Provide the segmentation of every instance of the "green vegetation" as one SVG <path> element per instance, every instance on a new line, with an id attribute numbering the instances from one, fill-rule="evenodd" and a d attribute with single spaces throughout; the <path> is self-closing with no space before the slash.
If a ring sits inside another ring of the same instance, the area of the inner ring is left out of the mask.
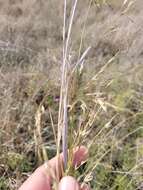
<path id="1" fill-rule="evenodd" d="M 0 189 L 3 190 L 8 190 L 9 189 L 8 186 L 8 181 L 3 177 L 1 177 L 0 180 Z"/>

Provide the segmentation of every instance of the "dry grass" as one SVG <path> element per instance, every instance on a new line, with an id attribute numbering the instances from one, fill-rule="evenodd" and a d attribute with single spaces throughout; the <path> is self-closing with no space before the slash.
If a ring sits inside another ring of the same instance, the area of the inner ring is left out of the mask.
<path id="1" fill-rule="evenodd" d="M 143 41 L 142 32 L 142 0 L 136 0 L 129 10 L 127 4 L 121 7 L 120 3 L 108 2 L 110 6 L 106 4 L 98 6 L 94 3 L 89 7 L 89 1 L 84 1 L 79 0 L 71 34 L 70 48 L 67 53 L 70 58 L 70 62 L 75 62 L 79 57 L 85 53 L 88 47 L 92 47 L 85 59 L 85 63 L 83 68 L 77 69 L 70 81 L 70 92 L 68 112 L 70 114 L 69 123 L 72 129 L 70 132 L 69 146 L 74 145 L 85 144 L 91 149 L 91 154 L 87 167 L 78 170 L 84 170 L 84 177 L 81 171 L 76 171 L 74 175 L 78 177 L 79 181 L 91 183 L 93 189 L 122 189 L 126 186 L 130 189 L 137 188 L 142 190 L 142 126 L 143 122 L 142 117 L 143 102 L 142 95 L 143 91 L 142 80 L 143 69 L 142 64 L 142 45 Z M 16 189 L 27 176 L 36 168 L 43 158 L 42 158 L 46 148 L 49 158 L 56 154 L 55 135 L 56 131 L 53 133 L 51 126 L 56 130 L 58 125 L 58 111 L 60 86 L 59 82 L 60 78 L 60 66 L 63 60 L 61 56 L 63 49 L 62 33 L 63 13 L 63 2 L 57 7 L 59 1 L 55 0 L 50 1 L 34 0 L 14 1 L 0 0 L 0 13 L 1 17 L 0 22 L 1 27 L 0 32 L 0 133 L 0 189 Z M 69 16 L 70 10 L 70 1 L 68 1 L 67 15 Z M 104 68 L 104 65 L 115 56 L 114 60 Z M 44 113 L 40 112 L 44 105 Z M 67 30 L 65 30 L 65 40 L 67 35 Z M 74 141 L 76 135 L 78 141 Z M 79 125 L 78 129 L 74 126 Z M 34 131 L 36 134 L 34 139 Z M 135 182 L 135 186 L 131 187 Z"/>

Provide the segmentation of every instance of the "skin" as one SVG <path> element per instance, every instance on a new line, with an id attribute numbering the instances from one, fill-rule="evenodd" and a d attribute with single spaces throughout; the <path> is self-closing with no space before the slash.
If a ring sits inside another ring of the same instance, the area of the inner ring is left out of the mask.
<path id="1" fill-rule="evenodd" d="M 40 166 L 24 183 L 20 188 L 19 190 L 52 190 L 52 186 L 51 188 L 52 183 L 52 179 L 51 174 L 56 174 L 57 168 L 57 157 L 55 157 L 49 161 L 48 162 L 48 168 L 45 167 L 45 165 Z M 66 177 L 61 178 L 61 179 L 58 185 L 58 190 L 89 190 L 89 187 L 86 185 L 81 188 L 79 184 L 76 179 L 70 176 L 66 176 Z M 79 166 L 82 162 L 86 161 L 88 156 L 88 152 L 86 148 L 85 147 L 81 147 L 74 150 L 73 166 Z M 63 156 L 61 153 L 60 158 L 60 164 L 62 164 L 63 157 L 62 159 L 62 155 Z M 59 175 L 61 175 L 60 167 L 58 170 L 60 173 Z M 50 170 L 51 172 L 48 171 Z"/>

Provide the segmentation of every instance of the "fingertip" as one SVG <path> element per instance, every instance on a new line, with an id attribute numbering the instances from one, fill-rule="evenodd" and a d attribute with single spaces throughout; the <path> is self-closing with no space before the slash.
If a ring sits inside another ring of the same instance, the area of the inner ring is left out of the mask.
<path id="1" fill-rule="evenodd" d="M 86 184 L 84 184 L 81 188 L 80 190 L 91 190 L 90 186 Z"/>
<path id="2" fill-rule="evenodd" d="M 58 190 L 68 190 L 66 189 L 71 190 L 79 190 L 79 185 L 75 178 L 74 178 L 70 176 L 65 176 L 67 177 L 63 177 L 60 182 L 59 185 L 59 186 Z"/>
<path id="3" fill-rule="evenodd" d="M 75 166 L 78 166 L 83 162 L 87 160 L 88 156 L 88 149 L 86 147 L 82 146 L 78 147 L 75 149 L 74 157 L 73 162 L 74 167 Z"/>

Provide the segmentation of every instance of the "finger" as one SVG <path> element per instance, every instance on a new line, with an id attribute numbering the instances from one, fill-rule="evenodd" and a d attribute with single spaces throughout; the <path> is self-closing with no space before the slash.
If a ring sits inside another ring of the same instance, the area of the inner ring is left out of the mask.
<path id="1" fill-rule="evenodd" d="M 79 184 L 78 183 L 74 178 L 70 176 L 65 176 L 67 177 L 62 178 L 59 184 L 58 190 L 68 190 L 66 189 L 71 190 L 81 190 L 79 188 Z"/>
<path id="2" fill-rule="evenodd" d="M 79 147 L 77 147 L 74 151 L 73 162 L 73 166 L 76 166 L 74 167 L 78 166 L 87 160 L 88 156 L 88 150 L 83 146 Z"/>
<path id="3" fill-rule="evenodd" d="M 24 182 L 24 183 L 20 188 L 19 190 L 51 190 L 51 178 L 47 175 L 39 168 Z"/>
<path id="4" fill-rule="evenodd" d="M 47 165 L 47 169 L 45 166 L 45 164 L 43 165 L 39 168 L 43 174 L 44 173 L 49 174 L 50 177 L 52 172 L 52 174 L 57 172 L 57 166 L 58 168 L 58 172 L 61 173 L 62 167 L 61 165 L 63 165 L 63 154 L 59 154 L 61 155 L 59 157 L 55 157 L 49 161 L 48 162 L 46 165 Z M 86 148 L 83 146 L 79 147 L 78 147 L 73 150 L 73 161 L 72 165 L 76 167 L 77 166 L 79 166 L 82 162 L 86 161 L 88 156 L 88 152 Z M 60 177 L 62 177 L 61 175 Z"/>
<path id="5" fill-rule="evenodd" d="M 86 184 L 85 184 L 79 189 L 82 190 L 91 190 L 90 186 Z"/>
<path id="6" fill-rule="evenodd" d="M 48 171 L 44 164 L 35 171 L 21 187 L 19 190 L 51 190 L 51 184 L 52 180 L 51 176 L 50 171 Z M 82 146 L 80 147 L 75 149 L 74 152 L 73 165 L 76 166 L 80 165 L 80 163 L 86 160 L 88 156 L 88 152 L 86 148 Z M 63 156 L 61 153 L 59 158 L 55 157 L 49 161 L 48 162 L 47 164 L 48 168 L 49 168 L 55 172 L 56 170 L 58 159 L 62 164 Z"/>

